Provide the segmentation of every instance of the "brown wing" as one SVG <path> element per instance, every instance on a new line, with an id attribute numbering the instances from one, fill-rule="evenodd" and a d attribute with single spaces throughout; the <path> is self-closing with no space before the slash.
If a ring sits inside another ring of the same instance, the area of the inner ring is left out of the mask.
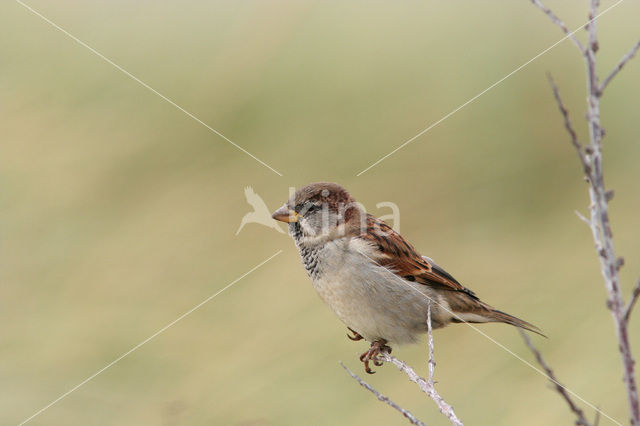
<path id="1" fill-rule="evenodd" d="M 367 232 L 358 236 L 377 246 L 379 255 L 376 261 L 404 279 L 439 288 L 443 290 L 460 291 L 477 300 L 477 296 L 470 290 L 463 286 L 453 277 L 429 259 L 422 256 L 399 234 L 382 221 L 368 214 L 367 219 Z"/>

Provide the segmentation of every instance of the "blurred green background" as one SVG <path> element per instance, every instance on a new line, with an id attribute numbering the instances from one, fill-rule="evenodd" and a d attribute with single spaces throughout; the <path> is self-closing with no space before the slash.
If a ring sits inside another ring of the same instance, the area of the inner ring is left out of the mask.
<path id="1" fill-rule="evenodd" d="M 13 1 L 0 3 L 0 281 L 0 424 L 17 424 L 280 249 L 283 253 L 32 420 L 33 425 L 92 424 L 144 424 L 155 425 L 406 424 L 404 419 L 363 390 L 338 366 L 339 359 L 361 374 L 357 356 L 367 345 L 347 340 L 344 327 L 314 293 L 290 237 L 252 223 L 235 236 L 242 216 L 250 210 L 242 190 L 251 185 L 273 210 L 287 200 L 288 188 L 319 180 L 339 181 L 375 215 L 390 213 L 374 204 L 391 200 L 401 208 L 401 232 L 423 253 L 432 257 L 489 303 L 541 326 L 550 339 L 534 338 L 564 384 L 624 424 L 628 418 L 615 337 L 590 233 L 572 211 L 587 211 L 587 190 L 543 73 L 552 71 L 581 135 L 585 137 L 583 65 L 576 49 L 566 41 L 362 176 L 355 174 L 561 38 L 561 32 L 527 1 L 299 2 L 29 1 L 34 8 L 282 173 L 276 175 Z M 469 425 L 571 424 L 571 414 L 543 377 L 468 327 L 460 324 L 435 333 L 438 389 Z M 602 100 L 607 184 L 617 192 L 611 207 L 617 250 L 627 259 L 622 275 L 626 297 L 640 270 L 640 126 L 640 64 L 637 58 L 615 79 Z M 626 1 L 606 14 L 599 23 L 601 76 L 637 41 L 638 2 Z M 365 379 L 430 425 L 448 424 L 429 401 L 395 369 L 387 365 Z M 533 361 L 514 328 L 486 324 L 482 330 L 527 360 Z M 548 1 L 572 29 L 586 22 L 586 1 Z M 426 345 L 396 348 L 396 354 L 426 374 Z M 640 314 L 631 323 L 632 344 L 640 358 Z"/>

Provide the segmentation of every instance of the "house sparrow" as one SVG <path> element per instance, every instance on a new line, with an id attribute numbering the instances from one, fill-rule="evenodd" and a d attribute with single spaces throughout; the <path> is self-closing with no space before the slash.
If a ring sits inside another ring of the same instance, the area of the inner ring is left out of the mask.
<path id="1" fill-rule="evenodd" d="M 520 319 L 495 309 L 482 301 L 470 290 L 463 286 L 428 257 L 422 256 L 399 234 L 382 221 L 367 213 L 344 188 L 337 184 L 321 182 L 310 184 L 298 190 L 287 203 L 273 213 L 272 218 L 289 224 L 289 231 L 300 253 L 303 264 L 317 292 L 354 335 L 348 337 L 353 340 L 367 339 L 372 345 L 360 358 L 367 373 L 373 373 L 368 362 L 381 365 L 378 355 L 383 351 L 391 351 L 390 345 L 416 342 L 420 334 L 428 331 L 427 314 L 430 303 L 432 328 L 440 328 L 452 323 L 467 322 L 471 323 L 502 322 L 541 334 L 537 327 Z"/>

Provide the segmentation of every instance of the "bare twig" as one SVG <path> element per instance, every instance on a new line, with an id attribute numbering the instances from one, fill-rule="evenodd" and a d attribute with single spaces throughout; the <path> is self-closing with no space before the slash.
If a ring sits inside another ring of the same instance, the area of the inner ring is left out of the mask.
<path id="1" fill-rule="evenodd" d="M 533 4 L 543 11 L 551 20 L 555 24 L 560 28 L 563 32 L 576 46 L 583 54 L 585 50 L 582 44 L 575 36 L 567 27 L 564 22 L 555 15 L 550 9 L 543 5 L 540 0 L 530 0 L 532 4 Z"/>
<path id="2" fill-rule="evenodd" d="M 599 87 L 599 91 L 603 92 L 610 82 L 624 66 L 625 64 L 633 58 L 640 48 L 640 41 L 638 41 L 627 54 L 623 56 L 611 73 L 604 79 L 602 83 Z"/>
<path id="3" fill-rule="evenodd" d="M 599 426 L 600 418 L 601 418 L 600 413 L 601 413 L 598 409 L 595 414 L 594 423 L 593 421 L 593 426 Z"/>
<path id="4" fill-rule="evenodd" d="M 592 21 L 588 27 L 590 43 L 585 56 L 587 71 L 588 110 L 587 117 L 590 135 L 590 163 L 592 167 L 592 175 L 589 180 L 589 192 L 591 203 L 591 228 L 600 263 L 601 269 L 608 295 L 607 304 L 610 310 L 614 321 L 623 367 L 623 377 L 626 388 L 632 426 L 640 426 L 640 404 L 635 374 L 635 362 L 632 354 L 629 340 L 627 323 L 624 318 L 625 314 L 625 307 L 620 288 L 619 275 L 620 262 L 614 250 L 613 237 L 608 210 L 608 198 L 604 183 L 602 149 L 603 131 L 600 122 L 600 102 L 601 92 L 596 72 L 596 53 L 598 49 L 596 21 Z M 590 0 L 590 18 L 596 17 L 599 0 Z"/>
<path id="5" fill-rule="evenodd" d="M 583 151 L 583 147 L 579 140 L 570 120 L 568 111 L 564 105 L 558 89 L 550 73 L 547 73 L 548 81 L 552 88 L 555 100 L 562 115 L 563 115 L 565 127 L 571 138 L 571 142 L 574 147 L 583 167 L 583 171 L 588 179 L 590 178 L 591 172 L 591 167 L 589 164 L 585 154 Z"/>
<path id="6" fill-rule="evenodd" d="M 631 313 L 635 305 L 635 304 L 640 296 L 640 277 L 639 277 L 633 290 L 631 296 L 630 300 L 625 310 L 624 317 L 624 321 L 628 324 Z"/>
<path id="7" fill-rule="evenodd" d="M 567 403 L 569 407 L 576 417 L 576 425 L 591 426 L 591 425 L 586 418 L 582 410 L 573 400 L 564 386 L 560 384 L 550 366 L 546 363 L 539 350 L 534 345 L 528 335 L 524 331 L 520 330 L 519 331 L 526 344 L 534 355 L 539 365 L 543 368 L 556 391 L 558 392 Z"/>
<path id="8" fill-rule="evenodd" d="M 428 381 L 418 375 L 415 370 L 404 362 L 392 356 L 388 352 L 383 352 L 379 355 L 382 361 L 394 364 L 398 369 L 406 374 L 410 380 L 417 384 L 421 391 L 431 398 L 436 404 L 440 412 L 446 416 L 454 426 L 461 426 L 463 424 L 457 417 L 453 409 L 438 393 L 433 386 L 430 385 Z"/>
<path id="9" fill-rule="evenodd" d="M 463 424 L 457 417 L 452 407 L 439 395 L 434 386 L 435 359 L 434 358 L 434 344 L 431 319 L 431 301 L 429 300 L 427 312 L 428 343 L 429 349 L 429 375 L 427 380 L 418 375 L 415 370 L 404 362 L 392 356 L 385 350 L 381 351 L 378 357 L 380 361 L 392 363 L 401 371 L 408 375 L 410 380 L 417 384 L 421 390 L 435 402 L 440 412 L 446 416 L 454 426 L 463 426 Z M 355 379 L 364 387 L 375 394 L 379 400 L 385 402 L 395 408 L 409 418 L 405 413 L 406 410 L 402 409 L 382 395 L 372 387 L 364 382 L 358 377 L 344 366 L 354 379 Z"/>
<path id="10" fill-rule="evenodd" d="M 589 219 L 588 219 L 578 211 L 576 209 L 574 212 L 580 220 L 584 222 L 587 226 L 591 226 L 591 223 Z"/>
<path id="11" fill-rule="evenodd" d="M 429 299 L 428 306 L 427 314 L 428 336 L 429 359 L 428 363 L 429 371 L 428 382 L 431 387 L 435 386 L 434 385 L 434 380 L 435 364 L 436 366 L 434 355 L 434 346 L 432 325 L 431 318 L 431 299 Z"/>
<path id="12" fill-rule="evenodd" d="M 589 184 L 590 210 L 590 220 L 583 219 L 591 229 L 607 294 L 607 305 L 613 317 L 623 368 L 623 373 L 632 425 L 640 426 L 640 405 L 636 381 L 634 362 L 630 346 L 628 332 L 628 318 L 636 298 L 636 290 L 626 309 L 620 288 L 619 270 L 623 263 L 621 258 L 616 256 L 608 210 L 608 204 L 614 194 L 611 190 L 607 190 L 604 183 L 602 145 L 604 134 L 600 119 L 600 99 L 604 90 L 609 83 L 640 48 L 640 41 L 622 59 L 603 83 L 599 84 L 596 69 L 596 54 L 598 50 L 597 27 L 596 19 L 600 0 L 589 0 L 589 21 L 586 27 L 588 34 L 588 44 L 582 53 L 585 61 L 587 86 L 587 118 L 590 142 L 583 150 L 568 119 L 568 113 L 563 104 L 553 80 L 550 81 L 555 97 L 565 121 L 565 125 L 582 164 L 586 180 Z M 558 25 L 558 18 L 536 0 L 530 0 L 541 9 Z"/>
<path id="13" fill-rule="evenodd" d="M 340 361 L 340 365 L 349 373 L 349 375 L 353 378 L 363 387 L 368 390 L 375 395 L 377 399 L 385 403 L 401 413 L 405 417 L 408 419 L 411 424 L 416 425 L 423 426 L 427 426 L 423 422 L 419 420 L 412 414 L 407 410 L 401 407 L 389 398 L 383 395 L 353 372 Z"/>

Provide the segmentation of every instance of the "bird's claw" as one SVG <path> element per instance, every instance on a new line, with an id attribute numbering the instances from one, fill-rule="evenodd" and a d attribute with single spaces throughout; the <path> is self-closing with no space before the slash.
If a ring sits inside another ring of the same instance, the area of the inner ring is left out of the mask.
<path id="1" fill-rule="evenodd" d="M 363 339 L 363 336 L 359 334 L 359 333 L 348 327 L 348 329 L 353 335 L 354 336 L 350 336 L 348 333 L 347 336 L 348 338 L 353 341 L 358 341 Z"/>
<path id="2" fill-rule="evenodd" d="M 392 349 L 386 345 L 387 341 L 383 339 L 372 342 L 370 349 L 359 356 L 359 360 L 364 363 L 365 371 L 369 374 L 374 374 L 375 372 L 370 367 L 368 363 L 372 361 L 375 366 L 383 366 L 383 361 L 379 357 L 380 353 L 385 352 L 390 354 Z"/>

